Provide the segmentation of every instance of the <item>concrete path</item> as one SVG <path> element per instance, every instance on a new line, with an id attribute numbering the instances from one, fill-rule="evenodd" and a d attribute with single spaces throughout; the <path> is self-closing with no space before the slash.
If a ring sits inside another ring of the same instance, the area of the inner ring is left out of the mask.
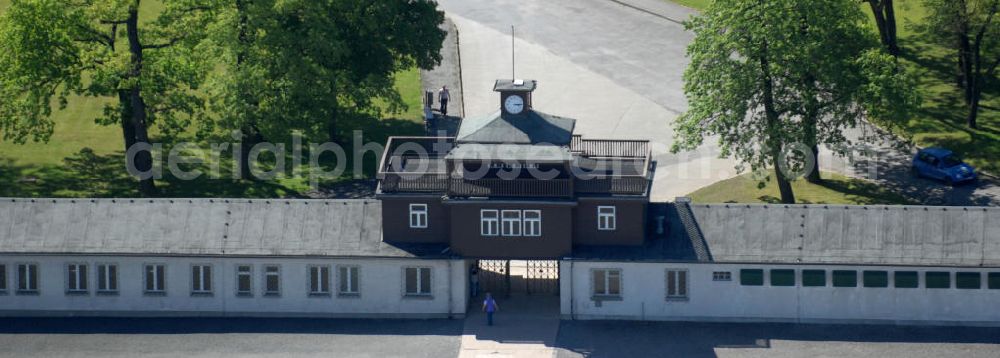
<path id="1" fill-rule="evenodd" d="M 459 355 L 460 358 L 486 357 L 522 357 L 535 358 L 556 356 L 555 346 L 560 324 L 558 296 L 535 296 L 513 295 L 509 298 L 498 298 L 497 302 L 500 309 L 494 316 L 494 326 L 487 326 L 485 315 L 481 310 L 482 297 L 475 300 L 464 323 Z"/>

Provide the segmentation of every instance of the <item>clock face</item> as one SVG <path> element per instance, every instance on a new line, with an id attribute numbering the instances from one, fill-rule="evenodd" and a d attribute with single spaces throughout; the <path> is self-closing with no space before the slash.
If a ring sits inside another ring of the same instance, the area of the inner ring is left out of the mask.
<path id="1" fill-rule="evenodd" d="M 524 100 L 521 96 L 515 95 L 511 95 L 505 98 L 504 104 L 505 110 L 509 113 L 513 114 L 517 114 L 521 113 L 524 109 Z"/>

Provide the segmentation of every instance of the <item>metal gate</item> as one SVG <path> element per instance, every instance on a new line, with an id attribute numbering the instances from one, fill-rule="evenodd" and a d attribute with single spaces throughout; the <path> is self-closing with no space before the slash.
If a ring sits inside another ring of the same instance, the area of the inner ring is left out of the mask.
<path id="1" fill-rule="evenodd" d="M 511 260 L 478 260 L 477 267 L 477 273 L 480 286 L 480 292 L 490 292 L 497 296 L 509 296 L 512 292 L 531 295 L 559 295 L 559 262 L 555 260 L 532 260 L 520 261 L 512 268 Z"/>
<path id="2" fill-rule="evenodd" d="M 545 295 L 543 294 L 559 295 L 559 261 L 553 260 L 528 260 L 525 275 L 526 292 L 530 295 L 534 294 Z"/>
<path id="3" fill-rule="evenodd" d="M 481 292 L 491 292 L 495 295 L 499 295 L 508 296 L 510 292 L 510 260 L 478 260 L 478 277 Z"/>

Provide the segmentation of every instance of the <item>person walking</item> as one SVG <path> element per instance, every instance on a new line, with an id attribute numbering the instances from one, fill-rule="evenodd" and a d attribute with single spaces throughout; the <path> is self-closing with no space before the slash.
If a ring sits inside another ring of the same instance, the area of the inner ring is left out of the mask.
<path id="1" fill-rule="evenodd" d="M 487 322 L 488 325 L 491 326 L 493 325 L 493 316 L 495 312 L 499 310 L 499 308 L 496 302 L 489 291 L 488 293 L 487 291 L 485 299 L 483 303 L 483 311 L 486 312 Z"/>
<path id="2" fill-rule="evenodd" d="M 470 279 L 470 297 L 474 298 L 478 295 L 479 287 L 479 283 L 478 270 L 475 266 L 471 268 Z"/>
<path id="3" fill-rule="evenodd" d="M 447 109 L 448 103 L 450 99 L 450 93 L 447 86 L 442 86 L 438 93 L 440 104 L 440 111 L 442 115 L 447 115 Z"/>

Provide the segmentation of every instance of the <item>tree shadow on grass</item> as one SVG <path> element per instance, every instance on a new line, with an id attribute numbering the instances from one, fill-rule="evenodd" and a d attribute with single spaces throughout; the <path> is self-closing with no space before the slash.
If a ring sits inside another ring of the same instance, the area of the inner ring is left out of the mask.
<path id="1" fill-rule="evenodd" d="M 125 155 L 121 152 L 99 155 L 87 147 L 65 159 L 63 165 L 21 165 L 9 158 L 0 158 L 0 196 L 17 197 L 138 197 L 137 180 L 126 172 Z M 244 197 L 259 198 L 300 197 L 299 193 L 273 181 L 258 181 L 223 179 L 212 178 L 204 175 L 192 180 L 183 180 L 166 172 L 162 179 L 157 180 L 159 197 Z M 186 170 L 197 169 L 207 173 L 209 169 L 207 165 L 196 168 L 185 168 Z"/>
<path id="2" fill-rule="evenodd" d="M 921 146 L 939 146 L 949 148 L 966 157 L 976 166 L 993 173 L 1000 172 L 1000 129 L 1000 113 L 995 108 L 1000 105 L 1000 82 L 996 79 L 989 80 L 983 90 L 983 98 L 978 118 L 979 129 L 970 129 L 966 123 L 968 108 L 965 102 L 963 90 L 957 84 L 957 56 L 953 50 L 939 46 L 920 36 L 913 36 L 906 40 L 902 58 L 911 64 L 910 69 L 917 71 L 923 91 L 924 103 L 909 123 L 905 124 L 906 129 Z"/>

